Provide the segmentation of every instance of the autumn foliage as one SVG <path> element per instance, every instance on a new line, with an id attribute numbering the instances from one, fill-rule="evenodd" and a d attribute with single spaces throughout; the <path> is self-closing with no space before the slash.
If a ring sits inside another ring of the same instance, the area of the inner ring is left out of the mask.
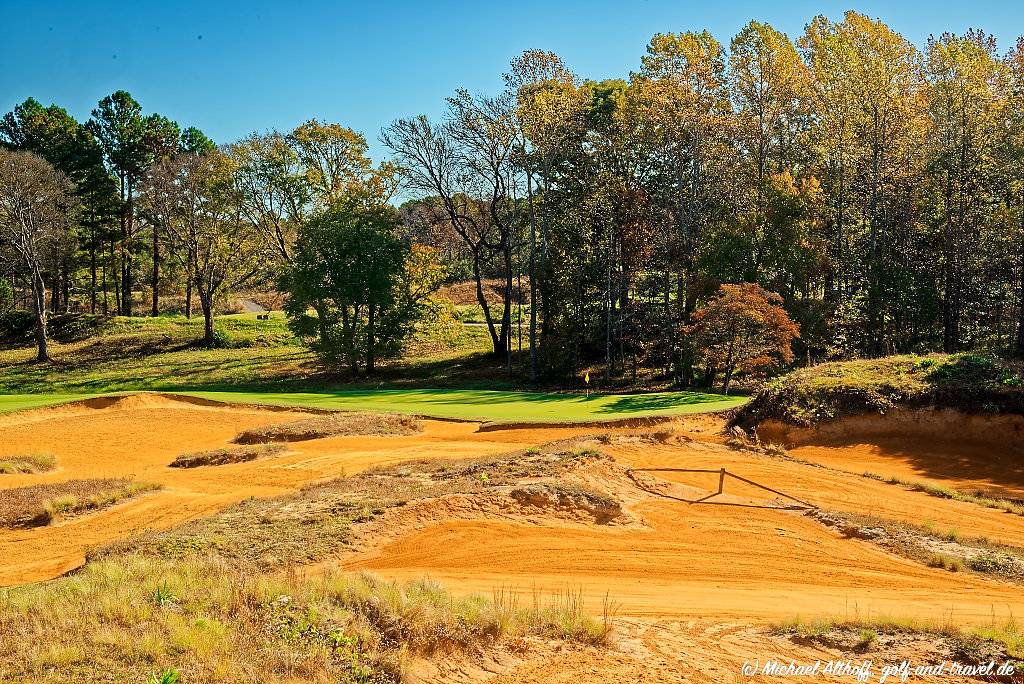
<path id="1" fill-rule="evenodd" d="M 793 341 L 799 337 L 799 325 L 792 321 L 782 306 L 783 300 L 778 294 L 767 291 L 757 284 L 723 284 L 717 295 L 705 306 L 694 313 L 691 325 L 686 328 L 686 333 L 691 336 L 694 346 L 706 365 L 710 382 L 719 370 L 725 373 L 721 391 L 728 393 L 730 384 L 736 371 L 749 372 L 765 369 L 780 363 L 790 363 L 794 357 L 791 347 Z"/>

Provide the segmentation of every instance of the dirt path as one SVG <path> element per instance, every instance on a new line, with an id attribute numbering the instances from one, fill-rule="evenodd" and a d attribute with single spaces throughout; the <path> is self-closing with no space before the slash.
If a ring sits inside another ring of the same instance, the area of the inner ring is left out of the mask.
<path id="1" fill-rule="evenodd" d="M 936 662 L 933 646 L 927 638 L 902 644 L 882 654 L 874 653 L 854 655 L 811 644 L 799 644 L 743 622 L 699 620 L 648 620 L 628 619 L 617 621 L 617 650 L 576 649 L 548 655 L 540 661 L 523 664 L 491 680 L 495 684 L 618 684 L 625 682 L 715 684 L 781 681 L 789 678 L 763 675 L 749 677 L 742 672 L 743 665 L 763 666 L 769 659 L 785 663 L 812 664 L 816 661 L 849 661 L 856 666 L 870 659 L 872 663 L 868 681 L 877 682 L 884 664 L 898 663 L 905 659 L 918 665 Z M 857 681 L 856 677 L 819 674 L 806 681 L 851 683 Z M 944 676 L 940 681 L 962 683 L 976 680 L 955 676 Z M 922 681 L 920 677 L 908 681 Z"/>
<path id="2" fill-rule="evenodd" d="M 53 453 L 58 459 L 58 469 L 45 474 L 0 476 L 0 496 L 4 488 L 82 478 L 123 477 L 163 484 L 164 489 L 100 512 L 49 526 L 24 530 L 0 530 L 0 587 L 51 578 L 81 565 L 88 547 L 147 530 L 168 528 L 213 513 L 250 496 L 265 497 L 293 491 L 312 481 L 355 473 L 377 465 L 419 459 L 452 459 L 511 450 L 581 432 L 580 428 L 477 432 L 478 424 L 426 420 L 424 433 L 406 437 L 339 437 L 292 444 L 283 456 L 246 463 L 191 469 L 168 468 L 168 464 L 179 454 L 226 446 L 240 430 L 308 417 L 308 413 L 232 406 L 206 405 L 154 395 L 132 395 L 116 400 L 99 400 L 0 417 L 0 456 L 33 453 Z"/>

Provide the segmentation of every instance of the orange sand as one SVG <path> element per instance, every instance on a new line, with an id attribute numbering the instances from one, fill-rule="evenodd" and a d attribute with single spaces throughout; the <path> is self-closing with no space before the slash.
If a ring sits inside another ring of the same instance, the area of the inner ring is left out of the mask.
<path id="1" fill-rule="evenodd" d="M 304 413 L 249 407 L 210 406 L 153 395 L 132 395 L 113 402 L 106 400 L 24 412 L 0 418 L 0 456 L 31 453 L 52 453 L 58 458 L 58 469 L 49 473 L 0 476 L 0 497 L 3 489 L 73 479 L 101 477 L 126 477 L 163 484 L 164 489 L 93 514 L 45 527 L 22 530 L 0 530 L 0 587 L 53 578 L 83 564 L 87 548 L 150 529 L 165 529 L 213 513 L 250 496 L 265 497 L 294 491 L 310 482 L 355 473 L 377 465 L 416 459 L 445 459 L 474 456 L 520 448 L 573 433 L 574 428 L 476 433 L 477 424 L 425 421 L 425 433 L 404 437 L 340 437 L 291 444 L 285 455 L 246 463 L 190 469 L 167 467 L 178 454 L 226 446 L 238 432 L 252 427 L 309 417 Z"/>

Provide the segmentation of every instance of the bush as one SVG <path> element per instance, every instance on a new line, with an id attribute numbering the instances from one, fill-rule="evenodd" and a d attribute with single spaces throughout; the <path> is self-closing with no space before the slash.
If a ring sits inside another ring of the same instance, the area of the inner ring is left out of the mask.
<path id="1" fill-rule="evenodd" d="M 0 341 L 15 342 L 25 341 L 31 337 L 35 322 L 35 315 L 31 312 L 23 310 L 9 309 L 4 311 L 0 308 Z"/>

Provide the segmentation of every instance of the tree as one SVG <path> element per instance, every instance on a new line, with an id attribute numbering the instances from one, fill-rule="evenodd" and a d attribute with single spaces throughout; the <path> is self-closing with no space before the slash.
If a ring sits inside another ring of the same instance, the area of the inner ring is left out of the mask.
<path id="1" fill-rule="evenodd" d="M 372 375 L 378 359 L 396 354 L 418 318 L 423 314 L 426 300 L 443 280 L 444 272 L 433 265 L 431 251 L 412 250 L 397 237 L 399 218 L 394 208 L 382 203 L 368 203 L 359 198 L 344 198 L 311 219 L 302 227 L 295 245 L 292 263 L 285 272 L 282 283 L 289 295 L 285 307 L 292 328 L 331 366 L 346 366 L 354 377 L 362 371 Z"/>
<path id="2" fill-rule="evenodd" d="M 977 301 L 980 310 L 989 308 L 977 293 L 985 276 L 984 269 L 996 255 L 982 249 L 996 213 L 991 210 L 1000 191 L 1001 179 L 998 174 L 999 147 L 1005 143 L 1000 134 L 1007 124 L 1006 111 L 1009 74 L 997 55 L 994 38 L 971 30 L 963 37 L 946 34 L 928 41 L 925 63 L 928 83 L 928 175 L 933 184 L 932 200 L 942 238 L 943 350 L 951 353 L 961 350 L 966 309 Z M 971 312 L 974 319 L 984 315 L 984 310 Z"/>
<path id="3" fill-rule="evenodd" d="M 686 333 L 693 336 L 694 345 L 706 365 L 709 385 L 719 369 L 725 373 L 721 391 L 727 395 L 735 371 L 750 372 L 793 361 L 792 342 L 799 337 L 799 326 L 792 321 L 782 306 L 783 300 L 778 294 L 766 291 L 757 284 L 722 285 L 717 296 L 693 314 L 693 323 L 686 328 Z"/>
<path id="4" fill-rule="evenodd" d="M 103 152 L 88 127 L 79 123 L 62 108 L 56 105 L 45 107 L 30 97 L 4 116 L 0 122 L 0 143 L 15 149 L 36 153 L 45 159 L 73 183 L 79 206 L 78 238 L 88 251 L 90 313 L 97 313 L 98 271 L 101 267 L 104 272 L 104 292 L 106 270 L 102 255 L 103 241 L 117 215 L 116 185 L 103 164 Z M 57 308 L 57 295 L 63 295 L 64 308 L 70 307 L 70 294 L 76 255 L 70 252 L 55 274 L 55 284 L 63 287 L 53 287 L 53 309 Z"/>
<path id="5" fill-rule="evenodd" d="M 93 111 L 88 126 L 99 142 L 109 166 L 118 180 L 121 203 L 120 232 L 118 249 L 121 267 L 120 280 L 119 312 L 129 317 L 133 313 L 134 253 L 137 231 L 135 204 L 140 181 L 153 162 L 176 153 L 180 134 L 177 124 L 160 115 L 143 116 L 140 104 L 127 91 L 117 91 L 103 99 Z M 158 237 L 154 232 L 153 243 L 153 315 L 157 314 L 157 290 L 159 273 Z"/>
<path id="6" fill-rule="evenodd" d="M 517 171 L 513 158 L 517 144 L 517 131 L 511 99 L 508 95 L 496 98 L 476 97 L 461 89 L 449 101 L 448 115 L 444 123 L 436 126 L 424 116 L 396 121 L 383 131 L 381 141 L 395 153 L 409 188 L 422 194 L 439 198 L 443 216 L 465 243 L 471 255 L 476 292 L 492 343 L 493 354 L 510 364 L 512 343 L 511 312 L 514 275 L 513 269 L 514 233 L 521 218 L 515 196 Z M 493 268 L 503 280 L 501 316 L 497 323 L 484 292 L 483 281 L 488 270 Z"/>
<path id="7" fill-rule="evenodd" d="M 159 165 L 147 200 L 160 215 L 160 223 L 168 231 L 172 253 L 186 273 L 199 299 L 204 318 L 204 345 L 213 346 L 217 343 L 214 320 L 217 305 L 226 292 L 244 283 L 265 269 L 268 260 L 266 246 L 249 222 L 242 217 L 241 193 L 237 186 L 236 169 L 233 159 L 218 151 L 210 151 L 204 154 L 182 154 Z"/>
<path id="8" fill-rule="evenodd" d="M 69 180 L 38 155 L 27 152 L 13 152 L 0 148 L 0 246 L 7 246 L 12 249 L 19 264 L 22 277 L 29 282 L 36 321 L 35 330 L 38 361 L 49 361 L 47 330 L 46 282 L 44 275 L 52 265 L 54 258 L 62 252 L 68 236 L 74 202 L 72 197 L 73 187 Z"/>

